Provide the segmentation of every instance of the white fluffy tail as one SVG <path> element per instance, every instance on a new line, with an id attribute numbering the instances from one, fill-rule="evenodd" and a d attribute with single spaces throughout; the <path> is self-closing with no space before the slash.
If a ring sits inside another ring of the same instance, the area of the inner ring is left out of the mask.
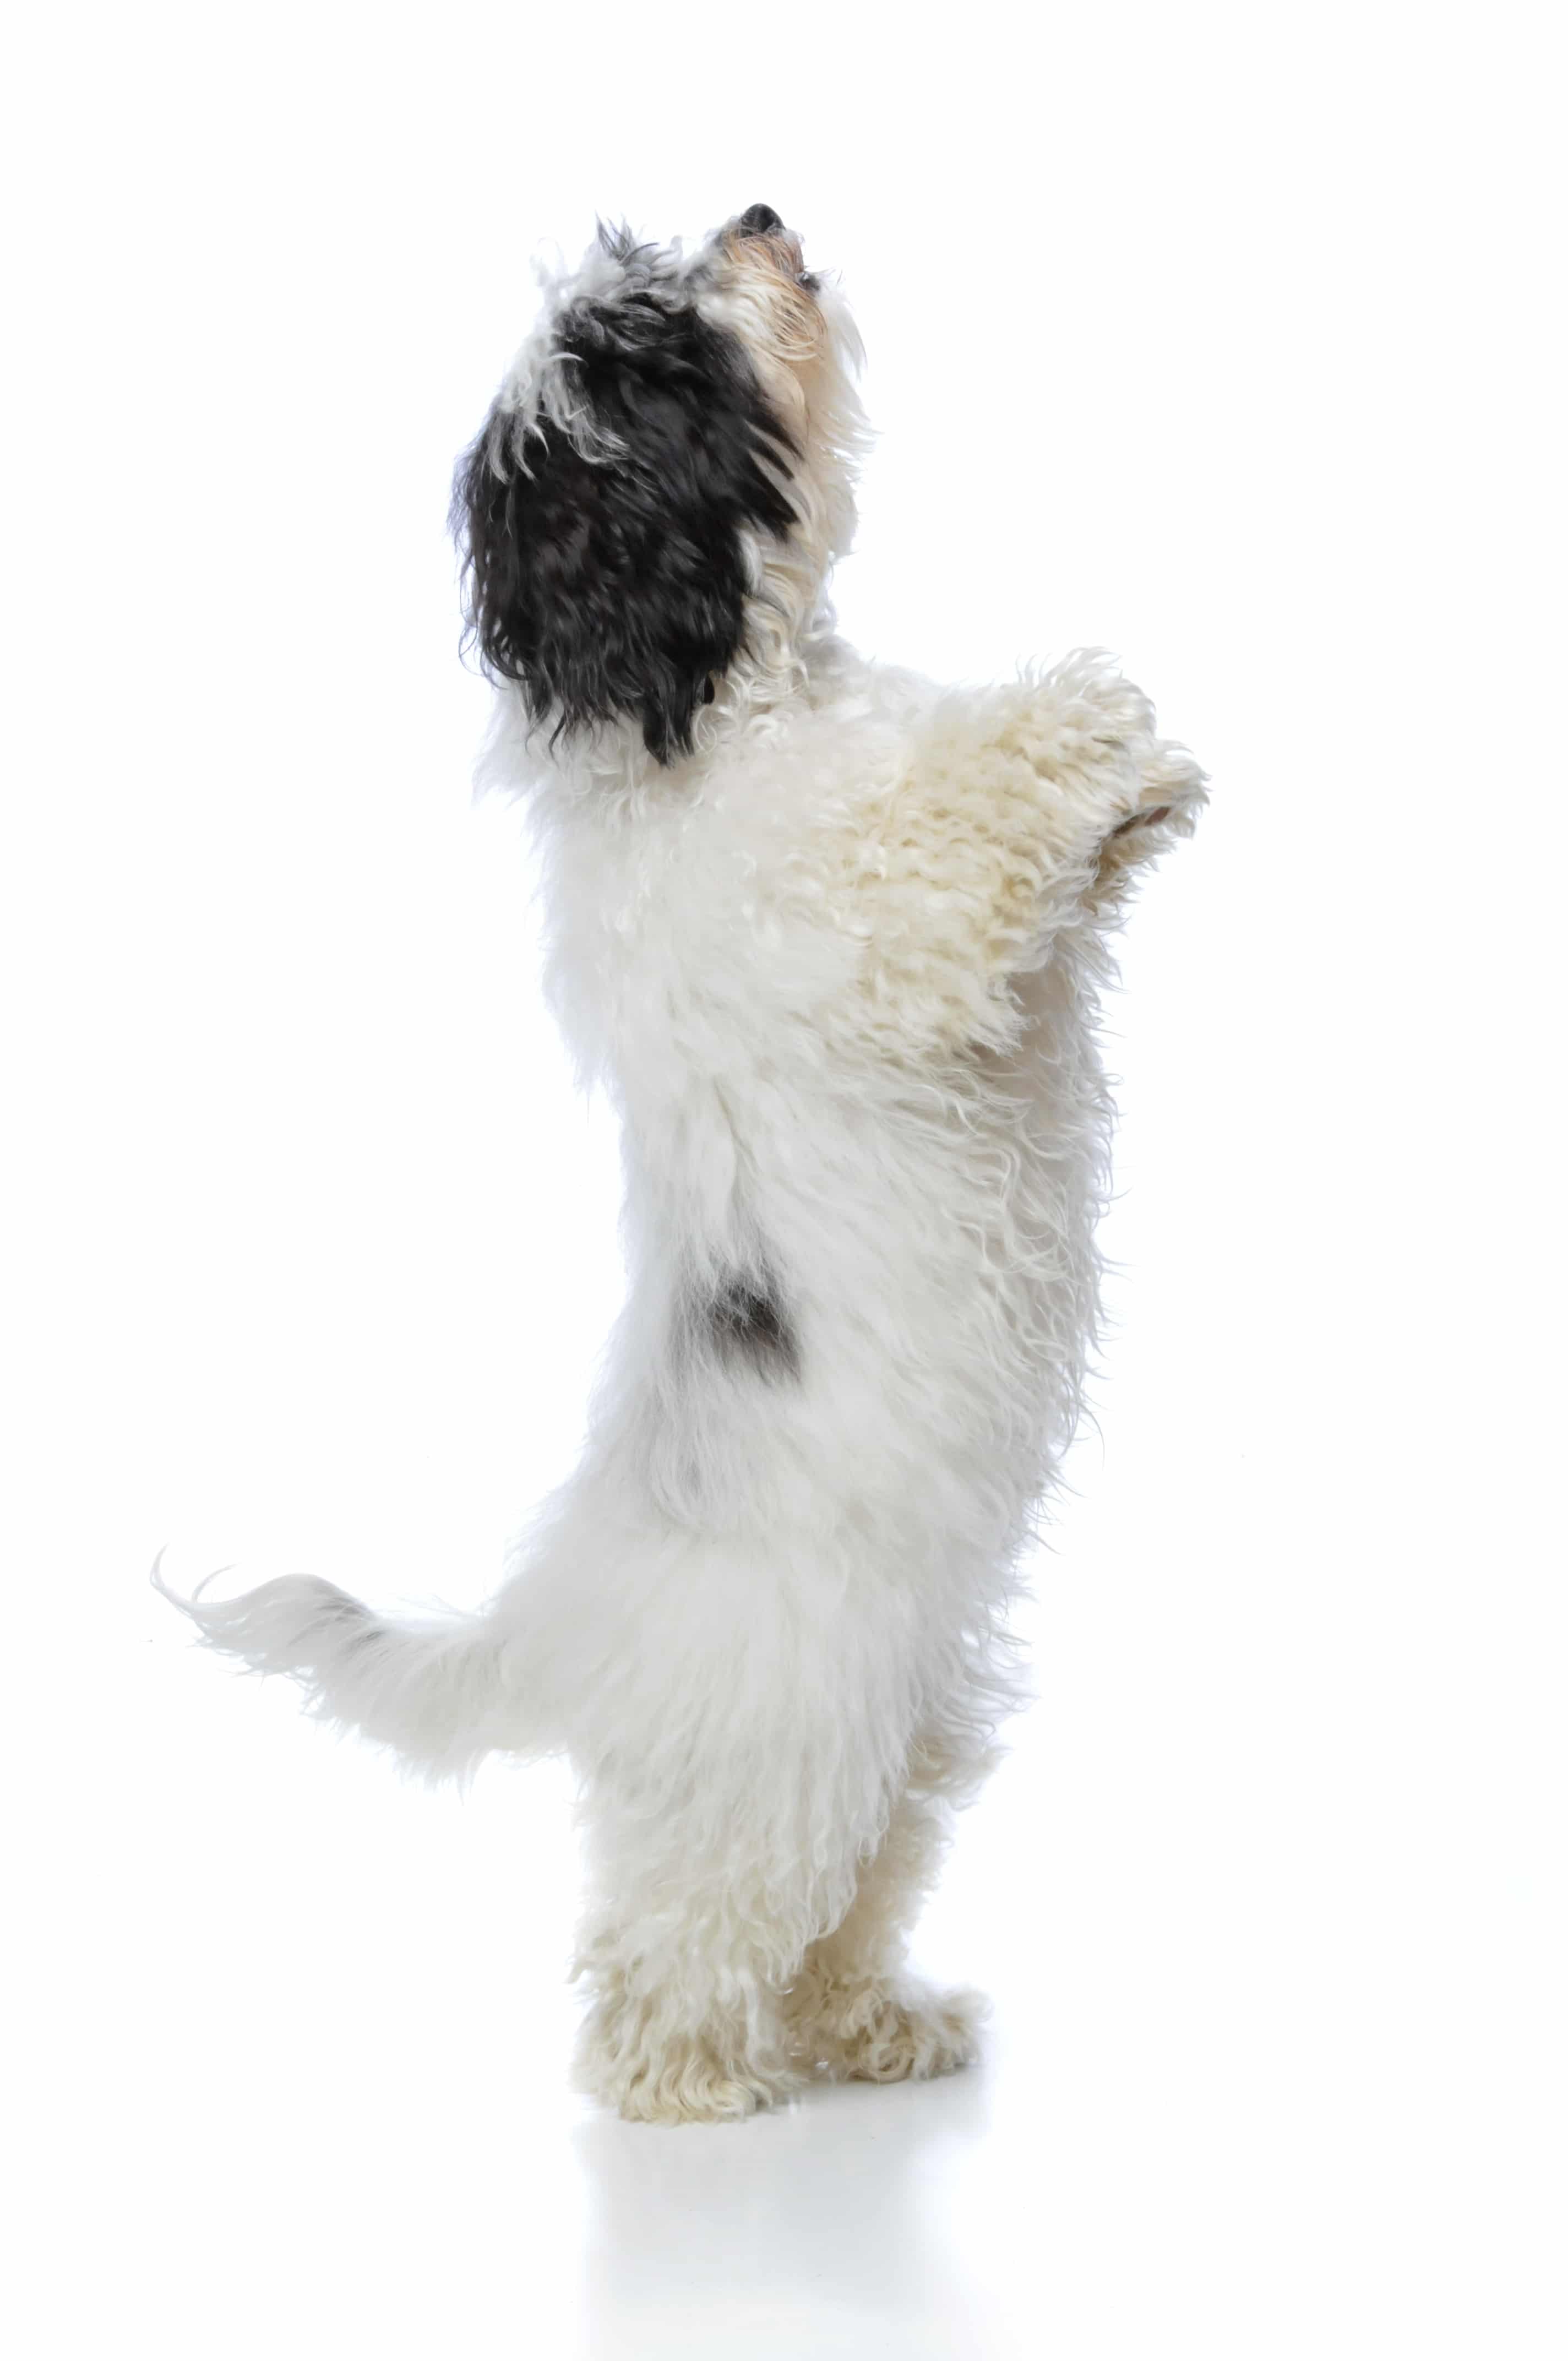
<path id="1" fill-rule="evenodd" d="M 314 1715 L 393 1749 L 406 1763 L 432 1778 L 465 1778 L 494 1749 L 527 1750 L 521 1694 L 509 1671 L 510 1648 L 494 1614 L 461 1615 L 422 1624 L 389 1622 L 326 1580 L 303 1575 L 280 1577 L 231 1601 L 203 1603 L 204 1582 L 186 1599 L 169 1587 L 161 1575 L 161 1552 L 151 1571 L 152 1585 L 195 1622 L 204 1644 L 237 1658 L 262 1675 L 284 1673 L 298 1682 Z"/>

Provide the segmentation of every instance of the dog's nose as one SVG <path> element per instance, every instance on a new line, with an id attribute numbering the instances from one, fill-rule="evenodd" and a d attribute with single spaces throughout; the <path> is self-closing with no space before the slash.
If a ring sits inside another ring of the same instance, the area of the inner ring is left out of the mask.
<path id="1" fill-rule="evenodd" d="M 739 218 L 737 226 L 743 234 L 760 236 L 783 228 L 782 217 L 768 205 L 759 203 L 749 207 Z"/>

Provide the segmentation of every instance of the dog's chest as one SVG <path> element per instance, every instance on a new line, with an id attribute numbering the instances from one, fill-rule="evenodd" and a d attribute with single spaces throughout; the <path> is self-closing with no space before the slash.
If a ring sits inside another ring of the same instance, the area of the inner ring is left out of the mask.
<path id="1" fill-rule="evenodd" d="M 576 812 L 552 850 L 549 983 L 553 1004 L 578 1059 L 594 1072 L 610 1071 L 633 1096 L 644 1083 L 665 1090 L 679 1073 L 719 1082 L 784 1056 L 814 1005 L 839 984 L 853 946 L 807 923 L 780 885 L 791 868 L 787 817 L 736 792 L 606 814 Z"/>

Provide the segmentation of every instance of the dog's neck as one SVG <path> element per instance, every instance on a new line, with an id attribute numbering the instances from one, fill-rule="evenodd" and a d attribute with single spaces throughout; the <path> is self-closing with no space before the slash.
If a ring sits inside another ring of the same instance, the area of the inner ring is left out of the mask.
<path id="1" fill-rule="evenodd" d="M 813 676 L 836 650 L 836 619 L 822 570 L 808 566 L 789 552 L 759 563 L 759 588 L 749 603 L 745 642 L 734 664 L 710 680 L 710 694 L 694 716 L 692 752 L 672 763 L 662 763 L 647 749 L 639 720 L 630 716 L 553 742 L 551 716 L 529 726 L 514 692 L 505 692 L 495 742 L 511 749 L 506 770 L 491 773 L 499 785 L 546 780 L 598 800 L 689 794 L 697 778 L 732 757 L 740 741 L 758 726 L 775 726 L 789 704 L 808 695 Z"/>

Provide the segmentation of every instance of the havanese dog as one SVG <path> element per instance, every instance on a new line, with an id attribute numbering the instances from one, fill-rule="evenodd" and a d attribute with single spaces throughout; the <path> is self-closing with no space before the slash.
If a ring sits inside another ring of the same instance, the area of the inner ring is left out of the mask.
<path id="1" fill-rule="evenodd" d="M 579 1784 L 590 1893 L 576 1960 L 587 1988 L 580 2081 L 634 2120 L 736 2118 L 820 2075 L 887 2081 L 941 2073 L 973 2055 L 981 2004 L 916 1981 L 903 1955 L 959 1804 L 975 1794 L 1022 1688 L 1007 1620 L 1042 1506 L 1076 1424 L 1094 1339 L 1112 1113 L 1094 1033 L 1114 936 L 1139 870 L 1195 825 L 1204 778 L 1104 654 L 1083 652 L 996 687 L 953 689 L 861 659 L 836 635 L 828 577 L 850 542 L 865 426 L 854 388 L 860 345 L 844 302 L 772 208 L 754 204 L 689 252 L 603 229 L 576 273 L 546 278 L 543 309 L 457 473 L 454 504 L 472 640 L 499 694 L 483 774 L 526 793 L 546 876 L 549 997 L 584 1077 L 609 1092 L 623 1124 L 629 1285 L 577 1473 L 536 1515 L 483 1611 L 421 1622 L 384 1617 L 323 1579 L 294 1575 L 230 1601 L 181 1600 L 212 1646 L 298 1682 L 314 1710 L 434 1774 L 465 1775 L 489 1752 L 567 1757 Z"/>

